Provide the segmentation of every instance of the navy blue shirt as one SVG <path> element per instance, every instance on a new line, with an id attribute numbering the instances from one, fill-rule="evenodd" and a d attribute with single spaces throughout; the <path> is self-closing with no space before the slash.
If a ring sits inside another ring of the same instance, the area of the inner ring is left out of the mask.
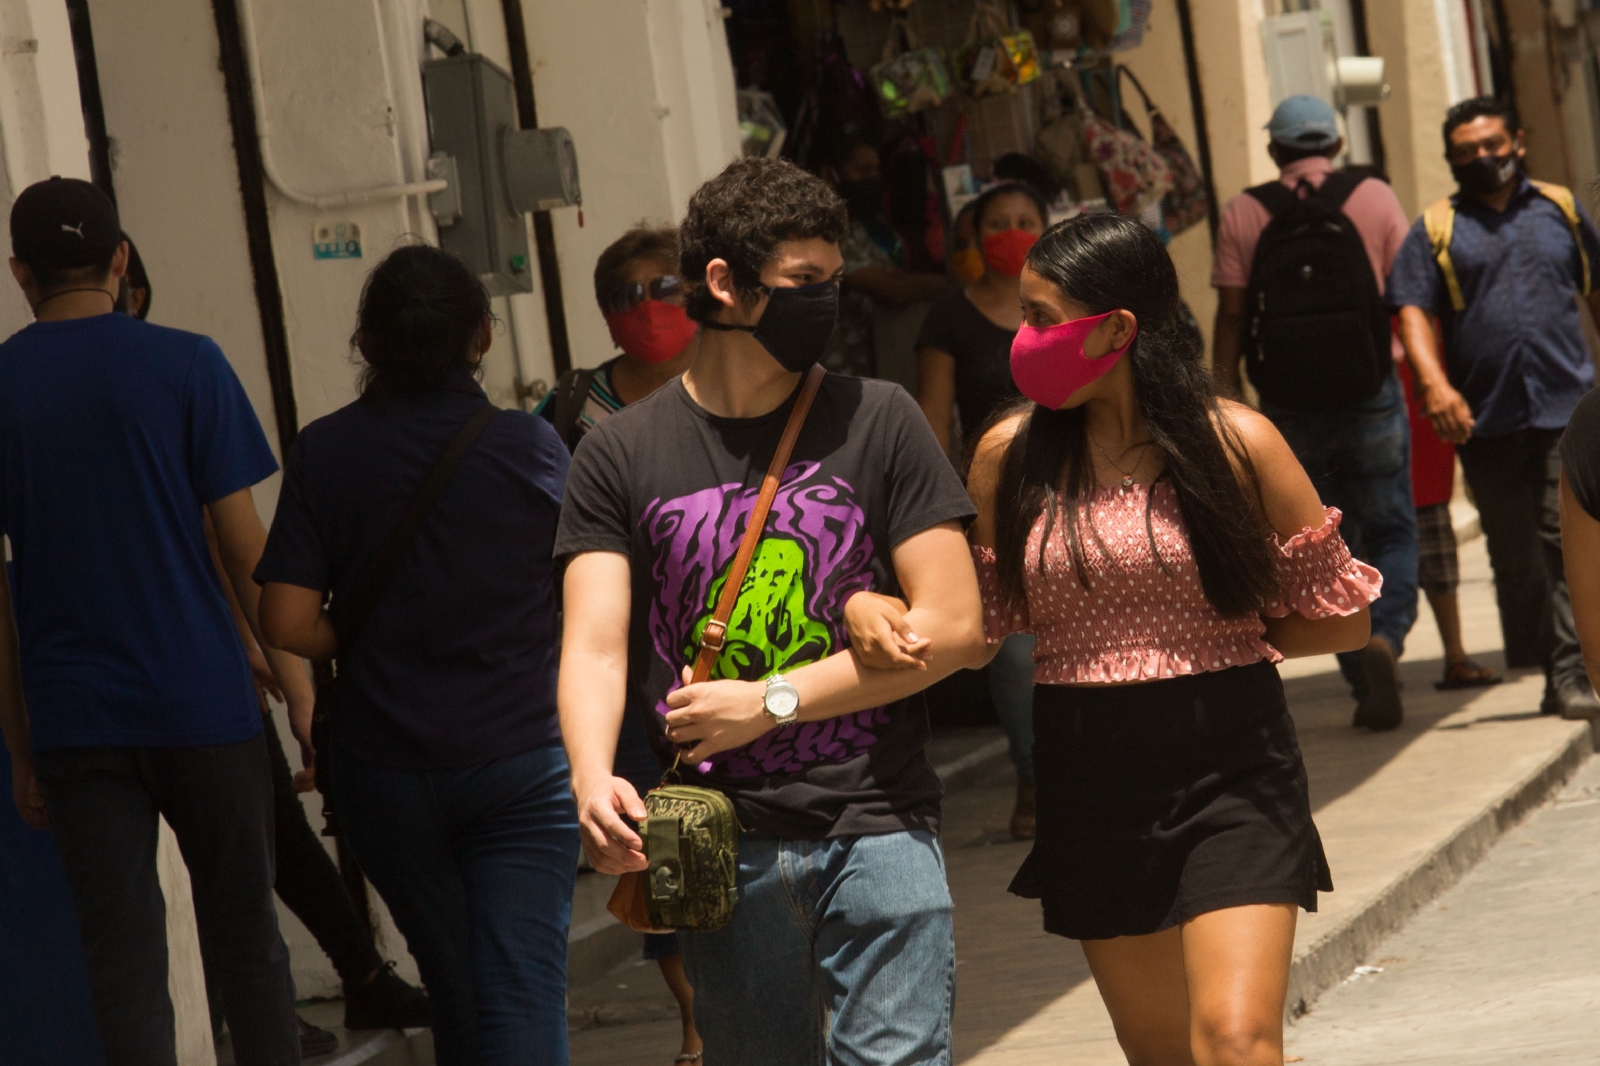
<path id="1" fill-rule="evenodd" d="M 1455 313 L 1422 220 L 1413 225 L 1393 263 L 1384 299 L 1393 307 L 1416 306 L 1437 315 L 1442 323 L 1445 367 L 1450 383 L 1466 398 L 1475 419 L 1474 437 L 1497 437 L 1528 429 L 1561 429 L 1594 379 L 1576 300 L 1581 295 L 1582 265 L 1574 235 L 1562 210 L 1524 179 L 1502 214 L 1470 197 L 1455 196 L 1457 211 L 1449 250 L 1466 306 Z M 1600 236 L 1580 204 L 1580 231 L 1593 269 L 1600 278 Z"/>
<path id="2" fill-rule="evenodd" d="M 263 728 L 250 673 L 204 534 L 203 506 L 257 483 L 278 469 L 253 410 L 236 376 L 213 340 L 116 314 L 30 325 L 0 345 L 0 528 L 11 540 L 15 563 L 12 596 L 21 644 L 22 673 L 33 750 L 96 746 L 199 746 L 239 742 Z"/>
<path id="3" fill-rule="evenodd" d="M 472 765 L 528 750 L 559 738 L 554 699 L 558 654 L 556 579 L 552 548 L 569 457 L 549 423 L 519 411 L 506 411 L 485 427 L 427 513 L 420 530 L 341 668 L 332 714 L 333 742 L 344 751 L 378 765 L 418 769 Z M 365 397 L 304 427 L 289 454 L 278 509 L 255 580 L 333 592 L 330 610 L 343 647 L 349 643 L 347 607 L 431 466 L 486 397 L 464 373 L 440 389 L 406 396 L 374 387 Z"/>

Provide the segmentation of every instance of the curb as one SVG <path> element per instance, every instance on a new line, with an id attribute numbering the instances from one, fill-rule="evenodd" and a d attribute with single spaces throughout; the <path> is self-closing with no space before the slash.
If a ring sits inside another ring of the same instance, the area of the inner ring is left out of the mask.
<path id="1" fill-rule="evenodd" d="M 1290 970 L 1285 1021 L 1291 1023 L 1308 1012 L 1319 995 L 1340 982 L 1375 951 L 1385 938 L 1400 928 L 1415 912 L 1451 887 L 1486 855 L 1500 837 L 1553 795 L 1595 750 L 1595 730 L 1575 730 L 1562 747 L 1519 783 L 1488 803 L 1430 852 L 1398 876 L 1365 906 L 1352 914 L 1294 958 Z"/>

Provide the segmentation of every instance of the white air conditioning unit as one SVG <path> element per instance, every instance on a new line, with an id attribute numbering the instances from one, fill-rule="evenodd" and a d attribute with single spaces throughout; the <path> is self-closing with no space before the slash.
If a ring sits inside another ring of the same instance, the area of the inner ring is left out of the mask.
<path id="1" fill-rule="evenodd" d="M 1340 111 L 1352 106 L 1373 106 L 1387 99 L 1390 89 L 1384 82 L 1384 60 L 1379 57 L 1338 57 L 1330 18 L 1326 12 L 1308 10 L 1264 19 L 1261 28 L 1271 98 L 1274 107 L 1289 96 L 1304 94 L 1321 98 Z"/>

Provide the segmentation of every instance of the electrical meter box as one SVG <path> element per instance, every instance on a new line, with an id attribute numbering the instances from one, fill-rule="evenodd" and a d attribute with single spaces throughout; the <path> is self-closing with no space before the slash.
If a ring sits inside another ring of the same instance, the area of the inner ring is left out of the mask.
<path id="1" fill-rule="evenodd" d="M 423 75 L 431 144 L 429 177 L 444 178 L 451 186 L 430 198 L 443 248 L 461 257 L 479 276 L 492 296 L 534 291 L 534 280 L 524 213 L 580 203 L 576 156 L 566 129 L 520 130 L 512 80 L 507 73 L 480 55 L 462 54 L 424 63 Z"/>

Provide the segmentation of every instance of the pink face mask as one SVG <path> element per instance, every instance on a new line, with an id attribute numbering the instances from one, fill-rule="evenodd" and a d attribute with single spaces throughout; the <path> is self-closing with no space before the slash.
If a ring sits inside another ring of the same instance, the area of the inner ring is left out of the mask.
<path id="1" fill-rule="evenodd" d="M 1051 410 L 1060 410 L 1074 394 L 1112 369 L 1137 338 L 1137 328 L 1125 345 L 1096 359 L 1084 355 L 1084 342 L 1095 329 L 1114 312 L 1073 320 L 1048 327 L 1021 326 L 1013 341 L 1010 358 L 1012 376 L 1018 388 L 1028 399 Z"/>

